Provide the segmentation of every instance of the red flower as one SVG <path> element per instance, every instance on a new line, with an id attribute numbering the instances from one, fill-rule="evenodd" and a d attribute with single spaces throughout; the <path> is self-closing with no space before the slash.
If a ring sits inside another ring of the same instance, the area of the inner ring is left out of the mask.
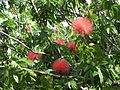
<path id="1" fill-rule="evenodd" d="M 55 42 L 58 44 L 63 45 L 65 45 L 65 41 L 61 39 L 57 39 Z"/>
<path id="2" fill-rule="evenodd" d="M 75 42 L 69 42 L 67 46 L 67 47 L 73 51 L 74 53 L 77 49 L 76 48 L 76 46 Z"/>
<path id="3" fill-rule="evenodd" d="M 40 56 L 42 55 L 40 54 L 39 54 L 32 52 L 28 52 L 27 59 L 30 60 L 34 61 L 34 60 Z"/>
<path id="4" fill-rule="evenodd" d="M 31 28 L 28 24 L 25 28 L 28 32 L 30 32 Z"/>
<path id="5" fill-rule="evenodd" d="M 76 20 L 75 19 L 72 23 L 72 26 L 74 31 L 81 34 L 82 36 L 89 35 L 93 29 L 93 26 L 91 21 L 89 21 L 91 20 L 85 17 L 77 17 Z"/>
<path id="6" fill-rule="evenodd" d="M 61 74 L 65 74 L 69 73 L 70 68 L 69 63 L 65 60 L 61 59 L 57 59 L 52 65 L 52 67 L 56 72 Z"/>

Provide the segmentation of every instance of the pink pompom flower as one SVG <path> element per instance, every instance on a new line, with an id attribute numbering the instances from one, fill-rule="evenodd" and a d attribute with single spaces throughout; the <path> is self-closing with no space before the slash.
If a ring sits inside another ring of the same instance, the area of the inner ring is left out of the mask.
<path id="1" fill-rule="evenodd" d="M 86 17 L 77 17 L 72 23 L 72 25 L 71 25 L 74 31 L 81 34 L 81 36 L 89 35 L 92 31 L 93 29 L 93 25 L 90 19 Z"/>
<path id="2" fill-rule="evenodd" d="M 69 42 L 67 46 L 68 48 L 74 52 L 77 51 L 77 50 L 75 42 Z"/>
<path id="3" fill-rule="evenodd" d="M 61 39 L 57 39 L 55 42 L 58 44 L 63 45 L 65 45 L 65 41 Z"/>
<path id="4" fill-rule="evenodd" d="M 28 60 L 32 60 L 34 62 L 35 59 L 41 56 L 41 54 L 38 54 L 31 51 L 32 52 L 28 52 L 27 57 Z"/>
<path id="5" fill-rule="evenodd" d="M 58 73 L 62 74 L 66 74 L 69 73 L 70 67 L 69 63 L 65 60 L 63 59 L 57 59 L 57 61 L 56 59 L 52 65 L 53 70 L 54 70 Z"/>
<path id="6" fill-rule="evenodd" d="M 31 30 L 31 29 L 30 25 L 28 25 L 24 28 L 28 31 L 26 32 L 30 32 Z"/>

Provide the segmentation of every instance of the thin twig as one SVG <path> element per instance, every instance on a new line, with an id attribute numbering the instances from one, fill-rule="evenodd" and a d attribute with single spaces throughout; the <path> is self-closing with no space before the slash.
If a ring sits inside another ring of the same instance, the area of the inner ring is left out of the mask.
<path id="1" fill-rule="evenodd" d="M 34 72 L 42 75 L 54 77 L 59 79 L 60 78 L 64 78 L 62 79 L 66 78 L 66 77 L 59 75 L 58 75 L 51 73 L 43 72 L 45 71 L 34 70 L 26 68 L 19 67 L 19 69 L 27 71 L 28 70 L 32 70 Z M 85 77 L 79 76 L 66 76 L 69 78 L 82 78 L 83 79 Z M 0 66 L 0 68 L 5 68 L 5 66 Z M 15 68 L 15 67 L 14 66 L 14 68 Z"/>
<path id="2" fill-rule="evenodd" d="M 38 10 L 37 12 L 37 7 L 35 5 L 33 0 L 31 0 L 31 2 L 32 6 L 35 11 L 38 18 L 40 18 L 39 15 Z M 49 38 L 50 37 L 46 36 L 47 39 L 50 44 L 51 46 L 52 44 L 52 43 Z M 61 55 L 58 50 L 54 47 L 57 53 L 61 56 Z M 41 31 L 45 33 L 47 32 L 43 31 Z"/>
<path id="3" fill-rule="evenodd" d="M 115 44 L 103 33 L 103 34 L 110 43 L 120 51 L 120 48 Z"/>
<path id="4" fill-rule="evenodd" d="M 53 76 L 52 77 L 60 78 L 60 75 L 58 75 L 54 74 L 41 71 L 36 70 L 32 70 L 35 72 L 43 75 Z"/>
<path id="5" fill-rule="evenodd" d="M 38 14 L 38 11 L 34 3 L 34 0 L 31 0 L 32 6 L 33 6 L 36 13 Z"/>
<path id="6" fill-rule="evenodd" d="M 21 68 L 23 70 L 27 70 L 25 71 L 30 70 L 31 70 L 36 73 L 38 73 L 42 75 L 50 76 L 53 77 L 60 78 L 62 76 L 54 74 L 45 72 L 43 71 L 30 69 L 25 68 Z"/>
<path id="7" fill-rule="evenodd" d="M 0 41 L 1 43 L 6 45 L 6 47 L 11 49 L 13 51 L 17 53 L 22 56 L 23 54 L 10 47 L 7 43 L 3 42 L 0 38 Z"/>
<path id="8" fill-rule="evenodd" d="M 18 42 L 26 48 L 30 50 L 32 50 L 22 42 L 15 38 L 2 31 L 0 27 L 0 33 L 5 34 L 3 35 L 7 36 L 12 39 Z"/>
<path id="9" fill-rule="evenodd" d="M 72 23 L 69 19 L 68 20 L 62 12 L 61 13 L 62 9 L 61 11 L 56 7 L 51 3 L 53 7 L 55 7 L 55 8 L 61 15 L 71 27 L 71 23 Z"/>
<path id="10" fill-rule="evenodd" d="M 38 73 L 42 75 L 44 75 L 53 77 L 60 78 L 62 76 L 54 74 L 41 71 L 37 70 L 32 70 L 33 72 Z M 22 70 L 30 70 L 32 69 L 22 68 Z M 0 66 L 0 68 L 5 68 L 5 66 Z"/>

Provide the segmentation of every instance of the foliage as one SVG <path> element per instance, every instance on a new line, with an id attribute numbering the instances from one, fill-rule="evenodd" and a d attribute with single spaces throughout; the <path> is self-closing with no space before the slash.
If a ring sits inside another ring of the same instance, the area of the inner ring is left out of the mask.
<path id="1" fill-rule="evenodd" d="M 120 84 L 120 16 L 120 4 L 119 0 L 92 0 L 91 4 L 87 4 L 84 0 L 1 0 L 0 3 L 0 89 L 3 90 L 64 90 L 80 90 L 87 87 L 91 90 L 96 90 L 100 89 L 107 90 L 119 90 Z M 71 24 L 75 17 L 80 17 L 78 16 L 84 17 L 82 16 L 89 18 L 93 22 L 94 28 L 93 32 L 87 36 L 82 36 L 73 32 Z M 60 58 L 68 61 L 70 65 L 70 69 L 69 74 L 65 75 L 58 74 L 53 70 L 51 65 L 55 60 Z M 27 53 L 33 51 L 36 53 L 41 54 L 41 56 L 33 62 L 27 59 Z M 67 46 L 68 42 L 76 42 L 76 48 L 75 52 L 71 51 Z M 61 45 L 54 42 L 58 39 L 61 39 L 65 41 L 65 45 Z M 29 30 L 25 28 L 29 26 Z"/>

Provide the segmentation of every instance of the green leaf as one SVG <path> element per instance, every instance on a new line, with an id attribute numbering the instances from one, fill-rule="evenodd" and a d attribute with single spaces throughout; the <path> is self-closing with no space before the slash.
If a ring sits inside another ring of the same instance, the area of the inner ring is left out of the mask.
<path id="1" fill-rule="evenodd" d="M 98 64 L 100 65 L 104 65 L 108 64 L 108 62 L 104 60 L 103 62 L 103 60 Z"/>
<path id="2" fill-rule="evenodd" d="M 11 49 L 9 47 L 7 51 L 8 55 L 11 55 Z"/>
<path id="3" fill-rule="evenodd" d="M 30 75 L 30 77 L 32 81 L 37 81 L 32 77 Z"/>
<path id="4" fill-rule="evenodd" d="M 100 79 L 100 83 L 104 82 L 103 81 L 103 76 L 101 71 L 99 67 L 96 67 L 98 71 L 98 74 Z"/>
<path id="5" fill-rule="evenodd" d="M 90 14 L 91 19 L 95 21 L 99 20 L 98 19 L 98 16 L 95 14 Z"/>
<path id="6" fill-rule="evenodd" d="M 35 74 L 32 70 L 28 69 L 27 70 L 28 72 L 31 76 L 36 77 L 37 76 L 36 73 Z"/>
<path id="7" fill-rule="evenodd" d="M 71 79 L 70 84 L 72 88 L 73 89 L 77 89 L 77 84 L 73 79 L 72 81 Z"/>
<path id="8" fill-rule="evenodd" d="M 1 24 L 4 25 L 6 25 L 10 27 L 11 28 L 15 28 L 16 26 L 14 23 L 14 19 L 9 19 L 5 21 Z"/>
<path id="9" fill-rule="evenodd" d="M 20 82 L 19 81 L 19 79 L 17 75 L 13 75 L 13 77 L 16 83 Z"/>
<path id="10" fill-rule="evenodd" d="M 3 90 L 2 86 L 1 88 L 0 86 L 0 90 Z"/>
<path id="11" fill-rule="evenodd" d="M 120 66 L 118 65 L 116 65 L 115 68 L 115 69 L 120 75 Z"/>
<path id="12" fill-rule="evenodd" d="M 53 69 L 49 69 L 44 72 L 49 73 L 52 71 L 53 71 Z"/>
<path id="13" fill-rule="evenodd" d="M 23 62 L 30 66 L 33 66 L 34 62 L 30 61 L 32 60 L 27 60 L 27 58 L 22 58 L 17 61 L 19 62 Z"/>
<path id="14" fill-rule="evenodd" d="M 4 13 L 0 12 L 0 18 L 1 18 L 5 19 L 6 17 L 6 15 Z"/>
<path id="15" fill-rule="evenodd" d="M 18 63 L 17 63 L 14 61 L 12 61 L 11 64 L 14 68 L 15 67 L 21 68 Z"/>
<path id="16" fill-rule="evenodd" d="M 112 75 L 115 80 L 117 76 L 118 79 L 119 77 L 117 74 L 114 70 L 114 69 L 111 68 L 110 70 Z"/>
<path id="17" fill-rule="evenodd" d="M 95 76 L 99 74 L 97 73 L 99 72 L 95 71 L 93 72 L 93 76 Z"/>

